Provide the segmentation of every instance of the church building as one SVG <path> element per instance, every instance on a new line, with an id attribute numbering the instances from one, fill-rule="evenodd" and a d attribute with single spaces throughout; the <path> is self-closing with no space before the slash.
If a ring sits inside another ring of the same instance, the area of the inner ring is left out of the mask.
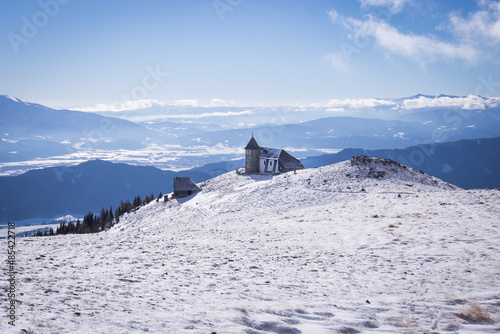
<path id="1" fill-rule="evenodd" d="M 282 149 L 260 147 L 253 136 L 252 137 L 245 148 L 246 155 L 245 170 L 247 174 L 253 174 L 258 173 L 262 174 L 267 173 L 279 173 L 292 171 L 305 168 L 300 161 Z"/>

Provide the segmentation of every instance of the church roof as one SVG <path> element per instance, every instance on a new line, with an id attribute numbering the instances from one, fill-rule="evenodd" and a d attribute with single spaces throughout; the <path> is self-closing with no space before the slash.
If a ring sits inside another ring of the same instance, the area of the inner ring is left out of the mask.
<path id="1" fill-rule="evenodd" d="M 279 160 L 279 161 L 282 165 L 284 169 L 289 170 L 299 169 L 303 169 L 304 167 L 300 160 L 294 157 L 288 153 L 284 150 L 282 150 Z"/>
<path id="2" fill-rule="evenodd" d="M 260 153 L 259 158 L 264 159 L 279 159 L 282 151 L 284 151 L 282 149 L 268 148 L 262 147 Z"/>
<path id="3" fill-rule="evenodd" d="M 259 159 L 269 159 L 278 160 L 285 170 L 303 169 L 304 167 L 300 160 L 294 157 L 284 150 L 282 149 L 269 148 L 261 147 Z"/>
<path id="4" fill-rule="evenodd" d="M 257 143 L 253 136 L 252 137 L 245 148 L 245 150 L 259 150 L 260 148 L 260 147 Z"/>

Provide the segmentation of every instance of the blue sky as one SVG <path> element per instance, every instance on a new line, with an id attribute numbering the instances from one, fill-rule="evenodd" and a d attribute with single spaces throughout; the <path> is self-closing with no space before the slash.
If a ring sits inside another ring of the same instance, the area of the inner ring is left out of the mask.
<path id="1" fill-rule="evenodd" d="M 0 3 L 0 93 L 55 107 L 78 107 L 100 104 L 104 105 L 133 100 L 156 100 L 171 104 L 260 106 L 273 105 L 325 105 L 332 99 L 384 98 L 410 96 L 418 93 L 436 94 L 500 96 L 500 1 L 478 0 L 433 1 L 427 0 L 302 0 L 119 0 L 50 0 L 30 1 L 6 0 Z"/>

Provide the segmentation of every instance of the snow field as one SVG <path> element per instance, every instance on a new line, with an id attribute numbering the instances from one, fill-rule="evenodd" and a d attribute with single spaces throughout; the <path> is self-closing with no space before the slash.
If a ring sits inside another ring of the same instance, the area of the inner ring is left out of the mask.
<path id="1" fill-rule="evenodd" d="M 17 333 L 24 329 L 37 333 L 307 333 L 413 333 L 426 332 L 494 333 L 500 330 L 500 240 L 499 236 L 500 190 L 462 190 L 416 171 L 376 160 L 365 161 L 359 160 L 274 176 L 225 174 L 202 184 L 202 192 L 185 199 L 153 202 L 121 218 L 120 223 L 108 231 L 97 234 L 18 239 L 18 286 L 19 296 Z M 470 320 L 470 303 L 475 303 L 488 313 L 491 321 Z M 3 314 L 0 329 L 2 333 L 11 330 Z M 6 300 L 5 291 L 1 289 L 1 298 Z"/>

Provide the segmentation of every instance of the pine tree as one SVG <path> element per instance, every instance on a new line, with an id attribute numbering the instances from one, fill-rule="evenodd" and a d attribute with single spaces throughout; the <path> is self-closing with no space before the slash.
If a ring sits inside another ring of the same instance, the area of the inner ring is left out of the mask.
<path id="1" fill-rule="evenodd" d="M 75 233 L 79 233 L 78 234 L 82 233 L 82 225 L 80 221 L 80 219 L 78 219 L 75 227 Z"/>
<path id="2" fill-rule="evenodd" d="M 76 233 L 75 225 L 74 223 L 70 221 L 68 224 L 67 229 L 67 233 L 73 234 Z"/>
<path id="3" fill-rule="evenodd" d="M 101 221 L 102 219 L 105 223 L 107 220 L 108 212 L 103 208 L 101 208 L 100 215 Z"/>
<path id="4" fill-rule="evenodd" d="M 138 196 L 134 198 L 133 205 L 133 209 L 134 209 L 142 205 L 142 203 L 143 203 L 141 198 L 140 195 L 136 195 Z"/>
<path id="5" fill-rule="evenodd" d="M 83 232 L 81 233 L 92 233 L 92 232 L 94 228 L 94 216 L 92 212 L 90 212 L 84 217 L 83 224 Z"/>

